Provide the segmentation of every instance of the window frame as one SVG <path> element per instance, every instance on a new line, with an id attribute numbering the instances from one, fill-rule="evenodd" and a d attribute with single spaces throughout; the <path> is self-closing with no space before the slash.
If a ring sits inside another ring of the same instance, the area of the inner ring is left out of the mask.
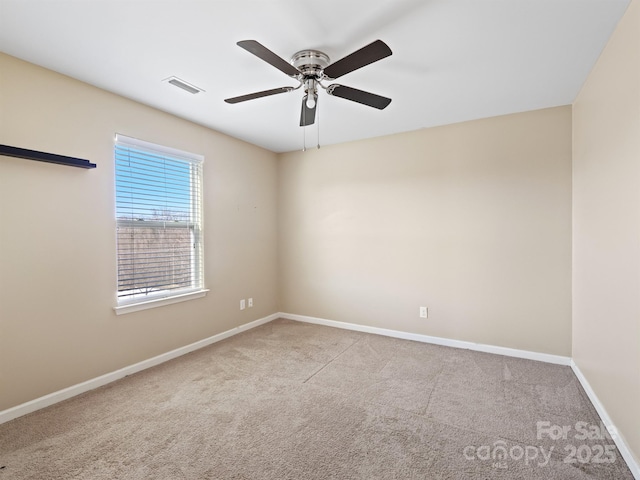
<path id="1" fill-rule="evenodd" d="M 114 192 L 116 235 L 116 305 L 114 309 L 117 315 L 204 297 L 209 290 L 205 288 L 204 264 L 203 199 L 202 183 L 204 156 L 153 143 L 119 134 L 115 134 L 114 143 Z M 118 171 L 117 158 L 119 146 L 123 148 L 131 148 L 147 154 L 191 164 L 189 170 L 191 176 L 189 189 L 191 208 L 189 220 L 181 221 L 146 220 L 142 222 L 132 219 L 118 218 Z M 120 296 L 120 256 L 118 246 L 118 228 L 122 226 L 127 227 L 152 229 L 185 228 L 190 230 L 193 247 L 191 255 L 189 270 L 192 278 L 190 287 L 175 288 L 157 293 L 136 294 L 126 297 Z"/>

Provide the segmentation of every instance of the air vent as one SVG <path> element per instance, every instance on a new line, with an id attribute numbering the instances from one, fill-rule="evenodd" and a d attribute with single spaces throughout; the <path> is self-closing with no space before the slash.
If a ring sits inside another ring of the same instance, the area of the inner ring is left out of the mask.
<path id="1" fill-rule="evenodd" d="M 165 81 L 192 94 L 196 94 L 200 92 L 204 92 L 204 90 L 174 76 L 168 78 L 162 81 Z"/>

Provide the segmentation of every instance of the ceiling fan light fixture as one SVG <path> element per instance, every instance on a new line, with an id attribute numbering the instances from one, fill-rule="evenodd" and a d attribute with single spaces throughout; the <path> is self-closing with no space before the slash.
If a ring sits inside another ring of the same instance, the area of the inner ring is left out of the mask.
<path id="1" fill-rule="evenodd" d="M 311 77 L 304 80 L 304 88 L 306 96 L 306 104 L 307 108 L 311 109 L 315 108 L 317 100 L 317 91 L 318 79 Z"/>
<path id="2" fill-rule="evenodd" d="M 311 92 L 307 94 L 306 99 L 306 104 L 307 108 L 312 109 L 314 109 L 316 105 L 317 101 L 317 94 Z"/>

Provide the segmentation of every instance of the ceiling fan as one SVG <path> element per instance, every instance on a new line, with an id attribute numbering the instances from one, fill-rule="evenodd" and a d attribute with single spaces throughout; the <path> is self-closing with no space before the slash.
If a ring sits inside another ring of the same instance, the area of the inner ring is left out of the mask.
<path id="1" fill-rule="evenodd" d="M 297 87 L 287 86 L 226 99 L 225 102 L 233 104 L 268 96 L 290 92 L 303 87 L 305 94 L 302 101 L 302 107 L 300 121 L 300 127 L 314 124 L 318 97 L 318 86 L 325 90 L 327 94 L 359 103 L 382 110 L 390 104 L 391 99 L 375 94 L 339 84 L 323 85 L 324 80 L 330 81 L 391 55 L 392 51 L 383 41 L 377 40 L 366 46 L 331 64 L 328 55 L 318 50 L 302 50 L 293 55 L 289 63 L 255 40 L 242 40 L 236 44 L 299 82 Z"/>

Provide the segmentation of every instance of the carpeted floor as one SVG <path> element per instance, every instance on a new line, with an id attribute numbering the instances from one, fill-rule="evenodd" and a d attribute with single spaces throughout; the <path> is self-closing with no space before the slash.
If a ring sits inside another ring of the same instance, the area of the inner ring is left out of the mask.
<path id="1" fill-rule="evenodd" d="M 297 480 L 488 479 L 599 479 L 624 480 L 633 478 L 611 440 L 598 434 L 599 418 L 569 367 L 444 347 L 283 320 L 277 320 L 198 351 L 0 426 L 0 480 L 137 479 Z"/>

